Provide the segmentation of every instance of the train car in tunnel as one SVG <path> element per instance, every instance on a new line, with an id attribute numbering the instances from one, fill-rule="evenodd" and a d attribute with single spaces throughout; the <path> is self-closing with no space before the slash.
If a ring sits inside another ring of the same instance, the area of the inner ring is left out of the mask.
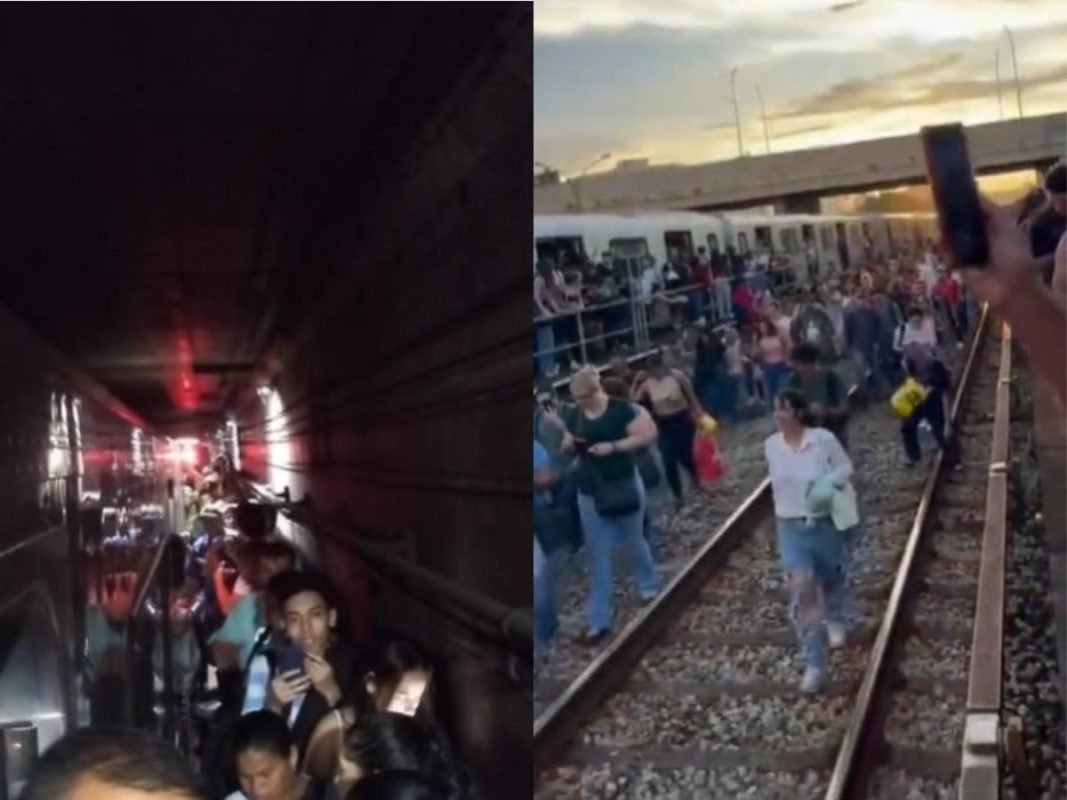
<path id="1" fill-rule="evenodd" d="M 173 572 L 190 520 L 183 487 L 192 468 L 223 455 L 240 499 L 277 510 L 279 533 L 334 582 L 356 649 L 398 636 L 416 644 L 432 658 L 435 711 L 482 797 L 528 797 L 531 717 L 529 466 L 500 436 L 528 424 L 530 203 L 526 173 L 532 154 L 532 13 L 529 4 L 474 4 L 358 4 L 5 6 L 0 12 L 0 147 L 3 268 L 0 283 L 0 366 L 4 371 L 0 442 L 5 480 L 0 539 L 0 734 L 8 757 L 0 797 L 12 796 L 30 760 L 9 754 L 42 751 L 59 736 L 106 713 L 191 748 L 188 732 L 201 708 L 194 690 L 179 690 L 169 657 L 160 669 L 156 648 L 176 635 L 165 609 L 177 590 Z M 86 688 L 112 660 L 118 681 L 98 694 Z"/>

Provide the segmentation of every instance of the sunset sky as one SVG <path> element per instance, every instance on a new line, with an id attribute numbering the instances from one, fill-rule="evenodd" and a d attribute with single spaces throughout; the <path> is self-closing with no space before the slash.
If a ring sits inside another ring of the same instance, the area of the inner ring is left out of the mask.
<path id="1" fill-rule="evenodd" d="M 734 157 L 738 154 L 728 73 L 735 67 L 745 150 L 755 155 L 766 152 L 755 86 L 762 88 L 774 152 L 915 132 L 923 124 L 954 121 L 974 124 L 999 119 L 994 58 L 999 46 L 1005 118 L 1018 115 L 1006 24 L 1014 31 L 1025 115 L 1067 110 L 1067 0 L 863 0 L 848 2 L 801 0 L 535 0 L 535 159 L 572 175 L 607 151 L 613 157 L 596 169 L 605 169 L 621 158 L 647 157 L 655 163 L 693 163 Z"/>

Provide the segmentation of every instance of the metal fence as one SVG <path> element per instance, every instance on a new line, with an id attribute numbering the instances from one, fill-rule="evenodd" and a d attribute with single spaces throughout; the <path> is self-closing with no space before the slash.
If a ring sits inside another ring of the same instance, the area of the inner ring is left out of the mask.
<path id="1" fill-rule="evenodd" d="M 643 294 L 633 290 L 637 284 L 631 283 L 630 297 L 534 319 L 535 337 L 534 348 L 535 374 L 539 379 L 554 373 L 556 366 L 602 362 L 616 355 L 647 351 L 657 346 L 656 335 L 675 331 L 702 318 L 716 326 L 730 322 L 734 319 L 731 292 L 732 279 L 716 278 L 711 288 L 695 285 Z M 752 288 L 770 293 L 789 294 L 809 282 L 800 280 L 796 266 L 790 264 L 764 273 L 750 273 L 744 278 Z"/>

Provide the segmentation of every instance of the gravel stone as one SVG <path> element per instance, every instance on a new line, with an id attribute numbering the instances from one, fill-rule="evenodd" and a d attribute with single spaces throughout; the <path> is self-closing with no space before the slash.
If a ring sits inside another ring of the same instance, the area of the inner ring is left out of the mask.
<path id="1" fill-rule="evenodd" d="M 970 663 L 970 643 L 932 640 L 926 640 L 913 636 L 906 644 L 903 662 L 901 668 L 904 675 L 911 678 L 944 679 L 966 681 L 969 673 Z"/>
<path id="2" fill-rule="evenodd" d="M 925 747 L 933 749 L 955 749 L 961 747 L 966 703 L 964 698 L 944 693 L 936 684 L 932 694 L 902 691 L 895 693 L 892 699 L 890 713 L 886 725 L 886 738 L 890 743 L 908 747 Z"/>
<path id="3" fill-rule="evenodd" d="M 619 694 L 613 697 L 591 725 L 582 732 L 583 744 L 613 747 L 635 747 L 650 746 L 710 749 L 736 749 L 742 747 L 805 749 L 834 745 L 847 725 L 852 698 L 841 696 L 819 697 L 783 697 L 726 696 L 704 701 L 692 695 L 674 696 Z"/>
<path id="4" fill-rule="evenodd" d="M 876 770 L 870 786 L 872 800 L 957 800 L 958 792 L 958 781 L 945 782 L 925 777 L 911 775 L 902 770 L 882 768 Z"/>

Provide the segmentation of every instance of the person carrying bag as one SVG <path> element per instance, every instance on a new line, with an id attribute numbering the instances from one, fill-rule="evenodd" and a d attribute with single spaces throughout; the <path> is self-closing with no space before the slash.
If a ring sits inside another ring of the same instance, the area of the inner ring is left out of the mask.
<path id="1" fill-rule="evenodd" d="M 612 574 L 614 550 L 621 545 L 629 551 L 639 593 L 643 599 L 650 599 L 658 593 L 660 580 L 643 532 L 646 503 L 645 487 L 635 464 L 635 454 L 653 443 L 656 436 L 655 425 L 646 411 L 630 402 L 610 398 L 602 388 L 599 374 L 590 366 L 579 371 L 571 380 L 570 388 L 578 413 L 569 421 L 562 448 L 579 456 L 575 476 L 578 507 L 589 565 L 590 591 L 587 609 L 589 627 L 586 644 L 596 644 L 609 637 L 612 618 Z"/>

